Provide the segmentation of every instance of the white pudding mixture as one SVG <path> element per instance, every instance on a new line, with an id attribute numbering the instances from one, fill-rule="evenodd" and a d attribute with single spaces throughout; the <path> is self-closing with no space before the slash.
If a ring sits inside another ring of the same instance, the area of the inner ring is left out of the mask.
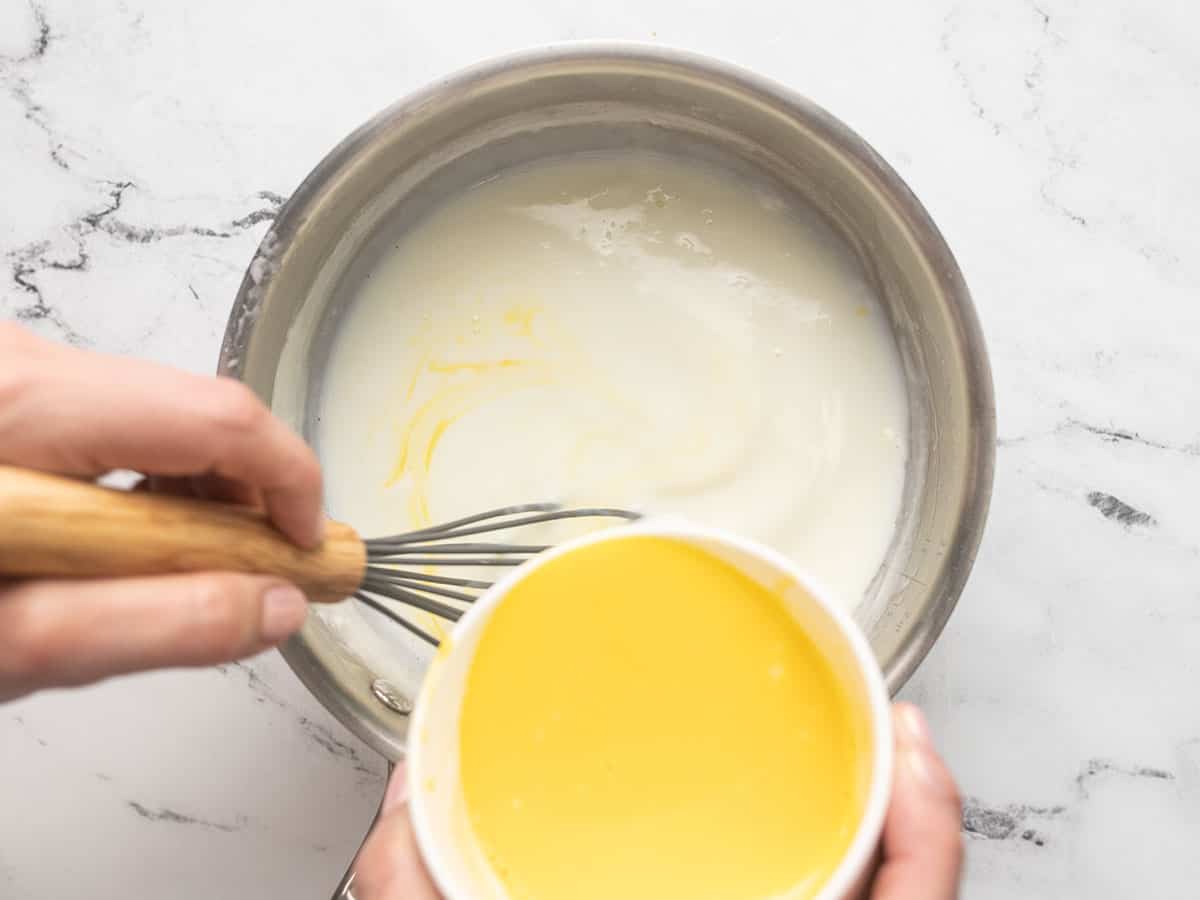
<path id="1" fill-rule="evenodd" d="M 884 557 L 899 512 L 906 460 L 906 400 L 899 360 L 885 317 L 851 252 L 816 215 L 800 217 L 773 194 L 718 170 L 673 159 L 631 154 L 557 160 L 507 174 L 449 201 L 405 235 L 368 276 L 334 343 L 322 399 L 318 447 L 326 470 L 329 512 L 370 536 L 394 533 L 498 506 L 544 499 L 672 514 L 758 538 L 797 561 L 850 609 L 858 603 Z"/>

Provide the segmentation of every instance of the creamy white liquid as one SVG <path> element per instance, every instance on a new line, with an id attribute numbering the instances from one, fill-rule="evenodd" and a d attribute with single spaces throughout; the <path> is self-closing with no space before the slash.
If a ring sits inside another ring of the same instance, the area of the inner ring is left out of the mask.
<path id="1" fill-rule="evenodd" d="M 617 506 L 681 516 L 755 537 L 791 557 L 851 609 L 858 603 L 885 554 L 899 511 L 906 457 L 906 401 L 898 356 L 882 312 L 851 253 L 816 216 L 799 218 L 773 195 L 739 179 L 697 165 L 633 154 L 564 160 L 505 175 L 449 202 L 408 233 L 369 275 L 334 343 L 322 400 L 318 446 L 326 469 L 329 511 L 369 536 L 393 533 L 497 506 L 540 500 Z"/>

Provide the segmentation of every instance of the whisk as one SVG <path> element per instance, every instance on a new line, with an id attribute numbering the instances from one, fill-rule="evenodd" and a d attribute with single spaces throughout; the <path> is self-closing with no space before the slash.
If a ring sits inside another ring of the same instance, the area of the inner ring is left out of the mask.
<path id="1" fill-rule="evenodd" d="M 293 582 L 314 602 L 335 602 L 351 596 L 432 645 L 438 640 L 383 601 L 390 600 L 453 622 L 493 583 L 487 580 L 435 574 L 429 570 L 447 567 L 514 567 L 546 549 L 548 545 L 462 540 L 567 519 L 634 520 L 639 514 L 614 508 L 566 508 L 554 503 L 532 503 L 493 509 L 442 524 L 364 541 L 351 526 L 330 520 L 321 547 L 302 551 L 276 530 L 261 512 L 240 506 L 140 492 L 124 491 L 15 467 L 0 466 L 0 577 L 120 577 L 224 570 L 277 576 Z"/>
<path id="2" fill-rule="evenodd" d="M 544 545 L 480 542 L 455 543 L 455 539 L 560 520 L 588 518 L 637 519 L 639 514 L 615 508 L 566 508 L 554 503 L 534 503 L 498 508 L 427 528 L 365 541 L 367 562 L 360 587 L 352 596 L 429 643 L 437 645 L 437 639 L 378 600 L 374 595 L 385 597 L 451 621 L 457 621 L 464 611 L 437 598 L 444 598 L 469 603 L 493 585 L 492 581 L 445 576 L 416 571 L 412 567 L 493 567 L 516 566 L 550 547 Z"/>

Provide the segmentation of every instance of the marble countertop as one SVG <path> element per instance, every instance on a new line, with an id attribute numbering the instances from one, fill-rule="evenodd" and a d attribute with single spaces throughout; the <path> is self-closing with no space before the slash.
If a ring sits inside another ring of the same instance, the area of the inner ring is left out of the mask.
<path id="1" fill-rule="evenodd" d="M 977 301 L 994 364 L 1000 432 L 993 511 L 976 569 L 945 635 L 904 693 L 924 706 L 967 797 L 968 898 L 1194 896 L 1200 876 L 1200 506 L 1200 11 L 1170 0 L 1067 0 L 804 4 L 670 0 L 407 4 L 364 1 L 304 4 L 247 0 L 181 4 L 134 0 L 3 0 L 0 16 L 0 313 L 57 339 L 212 372 L 226 315 L 248 258 L 282 200 L 334 142 L 378 109 L 439 75 L 499 51 L 573 38 L 623 38 L 662 42 L 728 58 L 791 85 L 839 115 L 883 152 L 924 201 L 959 257 Z M 235 666 L 134 677 L 0 706 L 0 895 L 8 900 L 279 897 L 325 900 L 357 845 L 382 789 L 383 765 L 311 700 L 276 654 Z"/>

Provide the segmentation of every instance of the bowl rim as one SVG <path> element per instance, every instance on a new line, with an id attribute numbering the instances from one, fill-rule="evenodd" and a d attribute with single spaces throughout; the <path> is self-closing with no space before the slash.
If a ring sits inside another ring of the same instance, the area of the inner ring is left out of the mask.
<path id="1" fill-rule="evenodd" d="M 891 794 L 895 748 L 889 698 L 881 668 L 863 632 L 847 610 L 831 600 L 828 590 L 796 563 L 771 547 L 724 529 L 701 526 L 676 516 L 653 517 L 580 536 L 552 547 L 504 575 L 475 602 L 457 624 L 448 646 L 436 655 L 418 696 L 412 719 L 414 738 L 408 748 L 409 806 L 417 844 L 436 884 L 447 897 L 467 897 L 457 872 L 465 867 L 453 864 L 457 841 L 439 838 L 430 813 L 433 793 L 425 787 L 436 779 L 432 770 L 427 770 L 430 707 L 443 681 L 438 674 L 465 650 L 473 657 L 480 637 L 497 608 L 518 585 L 540 569 L 565 555 L 600 544 L 640 537 L 661 538 L 693 546 L 718 559 L 724 558 L 712 548 L 728 549 L 745 559 L 760 562 L 798 587 L 832 626 L 848 651 L 865 690 L 872 751 L 866 798 L 852 837 L 839 862 L 817 894 L 815 900 L 834 900 L 845 897 L 868 869 L 880 837 Z M 444 783 L 437 777 L 438 797 L 448 803 Z M 461 707 L 462 694 L 457 692 L 450 701 Z M 824 656 L 828 647 L 817 647 Z"/>
<path id="2" fill-rule="evenodd" d="M 218 373 L 242 380 L 247 350 L 262 300 L 276 271 L 281 247 L 286 247 L 306 221 L 314 200 L 390 123 L 441 96 L 459 94 L 521 71 L 539 71 L 558 63 L 617 65 L 626 62 L 660 67 L 705 78 L 743 94 L 759 98 L 810 126 L 873 179 L 875 189 L 912 234 L 946 298 L 962 346 L 970 420 L 968 470 L 975 487 L 960 511 L 953 545 L 948 548 L 938 580 L 928 587 L 933 598 L 890 658 L 882 662 L 888 691 L 895 696 L 926 656 L 950 619 L 974 563 L 984 531 L 993 484 L 996 427 L 993 382 L 981 327 L 961 270 L 938 227 L 904 180 L 861 136 L 822 107 L 786 85 L 732 63 L 695 52 L 649 42 L 588 40 L 544 44 L 495 56 L 434 80 L 381 110 L 340 141 L 313 168 L 282 207 L 251 260 L 233 304 L 220 351 Z M 371 713 L 361 698 L 351 697 L 331 673 L 318 648 L 304 631 L 280 648 L 285 660 L 319 702 L 361 739 L 391 759 L 403 758 L 405 739 Z"/>

